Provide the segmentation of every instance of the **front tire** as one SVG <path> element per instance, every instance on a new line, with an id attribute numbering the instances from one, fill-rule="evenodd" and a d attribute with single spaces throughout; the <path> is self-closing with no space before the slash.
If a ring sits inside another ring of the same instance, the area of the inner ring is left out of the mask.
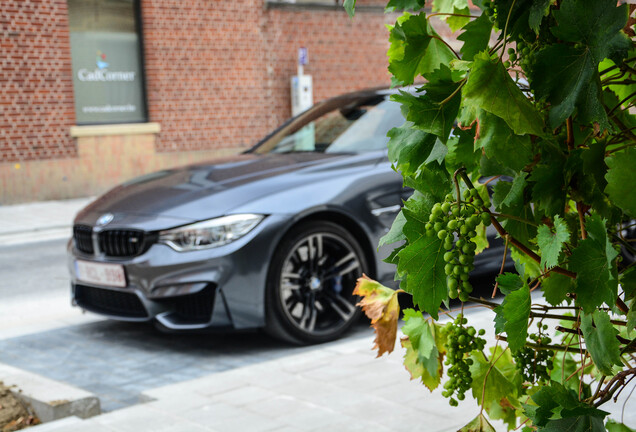
<path id="1" fill-rule="evenodd" d="M 337 339 L 359 320 L 362 311 L 356 306 L 359 297 L 352 295 L 358 277 L 368 272 L 368 265 L 363 251 L 356 239 L 346 230 L 334 223 L 323 221 L 313 221 L 301 224 L 291 230 L 278 246 L 272 261 L 268 275 L 266 296 L 267 330 L 273 336 L 290 342 L 302 344 L 315 344 Z"/>

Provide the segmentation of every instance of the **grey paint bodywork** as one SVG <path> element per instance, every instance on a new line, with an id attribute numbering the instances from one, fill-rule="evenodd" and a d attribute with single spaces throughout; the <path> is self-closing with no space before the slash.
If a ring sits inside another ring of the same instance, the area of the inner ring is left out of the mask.
<path id="1" fill-rule="evenodd" d="M 381 261 L 388 253 L 387 249 L 376 253 L 375 246 L 390 226 L 395 212 L 372 215 L 371 210 L 399 205 L 402 195 L 402 180 L 400 175 L 391 169 L 385 151 L 353 155 L 334 155 L 309 153 L 270 155 L 246 154 L 207 165 L 198 165 L 163 172 L 150 178 L 124 184 L 109 192 L 80 212 L 75 220 L 76 224 L 95 226 L 97 219 L 108 211 L 114 216 L 107 229 L 141 229 L 147 231 L 159 231 L 228 214 L 251 213 L 266 214 L 266 218 L 246 236 L 232 243 L 213 249 L 189 252 L 178 252 L 163 244 L 155 243 L 142 255 L 132 258 L 119 259 L 110 257 L 84 255 L 69 242 L 69 265 L 73 284 L 77 283 L 73 270 L 74 259 L 123 264 L 128 278 L 128 287 L 123 290 L 136 292 L 150 314 L 149 319 L 157 317 L 160 321 L 167 308 L 157 300 L 163 287 L 177 287 L 195 283 L 214 283 L 218 288 L 212 319 L 206 326 L 244 328 L 262 327 L 265 323 L 265 282 L 271 257 L 286 232 L 297 223 L 314 215 L 340 217 L 356 223 L 365 238 L 359 240 L 374 259 L 375 277 L 389 284 L 393 281 L 394 267 Z M 169 322 L 161 322 L 167 327 L 176 329 L 205 326 L 180 326 Z M 187 293 L 177 289 L 178 295 Z"/>
<path id="2" fill-rule="evenodd" d="M 244 237 L 220 247 L 190 252 L 177 252 L 165 244 L 154 243 L 143 254 L 130 258 L 115 258 L 102 255 L 87 255 L 78 250 L 71 239 L 68 245 L 68 261 L 73 290 L 78 281 L 73 270 L 76 259 L 124 265 L 128 284 L 126 288 L 95 287 L 102 289 L 131 292 L 140 299 L 148 313 L 146 318 L 110 317 L 119 319 L 138 321 L 155 319 L 165 327 L 176 330 L 207 327 L 240 329 L 262 327 L 266 324 L 265 291 L 269 265 L 278 245 L 292 227 L 308 219 L 325 219 L 343 225 L 356 237 L 371 263 L 370 275 L 387 285 L 394 286 L 394 266 L 383 262 L 393 247 L 376 248 L 380 239 L 388 230 L 402 202 L 411 192 L 403 188 L 401 175 L 392 169 L 385 150 L 358 154 L 335 154 L 310 152 L 267 154 L 251 152 L 202 164 L 157 172 L 123 184 L 106 193 L 78 214 L 74 223 L 93 227 L 94 235 L 102 228 L 96 227 L 97 220 L 107 212 L 114 216 L 105 229 L 137 229 L 153 233 L 225 215 L 252 213 L 266 215 L 261 223 Z M 169 320 L 170 306 L 164 299 L 201 291 L 207 284 L 214 284 L 216 291 L 211 322 L 184 324 Z M 499 265 L 489 257 L 501 251 L 493 247 L 474 262 L 482 274 L 496 269 Z M 345 105 L 361 97 L 385 97 L 386 91 L 371 91 L 348 95 L 326 102 Z M 288 122 L 269 136 L 276 134 L 287 126 Z"/>

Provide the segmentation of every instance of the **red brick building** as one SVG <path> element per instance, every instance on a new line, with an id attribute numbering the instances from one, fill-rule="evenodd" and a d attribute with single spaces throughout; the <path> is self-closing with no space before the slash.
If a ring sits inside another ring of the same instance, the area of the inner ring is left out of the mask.
<path id="1" fill-rule="evenodd" d="M 312 75 L 314 102 L 353 89 L 389 84 L 386 55 L 388 34 L 385 24 L 394 22 L 395 16 L 383 14 L 383 0 L 359 0 L 355 19 L 351 21 L 336 0 L 13 0 L 1 0 L 0 24 L 0 204 L 95 195 L 131 177 L 162 168 L 204 160 L 244 149 L 290 116 L 290 77 L 296 74 L 298 47 L 306 47 L 310 58 L 304 73 Z M 124 82 L 130 90 L 112 90 L 109 81 Z M 113 99 L 115 92 L 134 101 L 117 104 Z"/>

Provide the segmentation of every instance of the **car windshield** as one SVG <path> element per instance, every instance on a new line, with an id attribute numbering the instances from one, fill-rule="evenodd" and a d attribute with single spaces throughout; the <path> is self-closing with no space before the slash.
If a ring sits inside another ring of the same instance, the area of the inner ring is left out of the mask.
<path id="1" fill-rule="evenodd" d="M 307 152 L 330 153 L 360 153 L 385 149 L 388 142 L 387 131 L 403 124 L 404 118 L 401 113 L 399 104 L 388 100 L 383 96 L 376 96 L 371 98 L 344 106 L 334 107 L 327 105 L 320 105 L 304 113 L 266 139 L 253 151 L 257 153 L 286 153 Z"/>

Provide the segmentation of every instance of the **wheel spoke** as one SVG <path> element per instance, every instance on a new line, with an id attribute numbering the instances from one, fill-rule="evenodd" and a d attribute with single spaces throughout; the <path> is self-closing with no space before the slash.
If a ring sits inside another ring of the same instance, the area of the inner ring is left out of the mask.
<path id="1" fill-rule="evenodd" d="M 303 314 L 300 321 L 299 325 L 303 328 L 308 331 L 313 331 L 315 327 L 317 312 L 315 305 L 315 297 L 312 293 L 306 297 L 303 310 Z"/>
<path id="2" fill-rule="evenodd" d="M 351 304 L 344 298 L 337 294 L 333 293 L 328 296 L 325 299 L 329 305 L 342 319 L 346 321 L 350 319 L 352 315 L 356 312 L 356 307 Z"/>
<path id="3" fill-rule="evenodd" d="M 281 278 L 284 279 L 290 279 L 301 280 L 301 275 L 297 273 L 287 272 L 285 272 L 281 274 Z"/>

